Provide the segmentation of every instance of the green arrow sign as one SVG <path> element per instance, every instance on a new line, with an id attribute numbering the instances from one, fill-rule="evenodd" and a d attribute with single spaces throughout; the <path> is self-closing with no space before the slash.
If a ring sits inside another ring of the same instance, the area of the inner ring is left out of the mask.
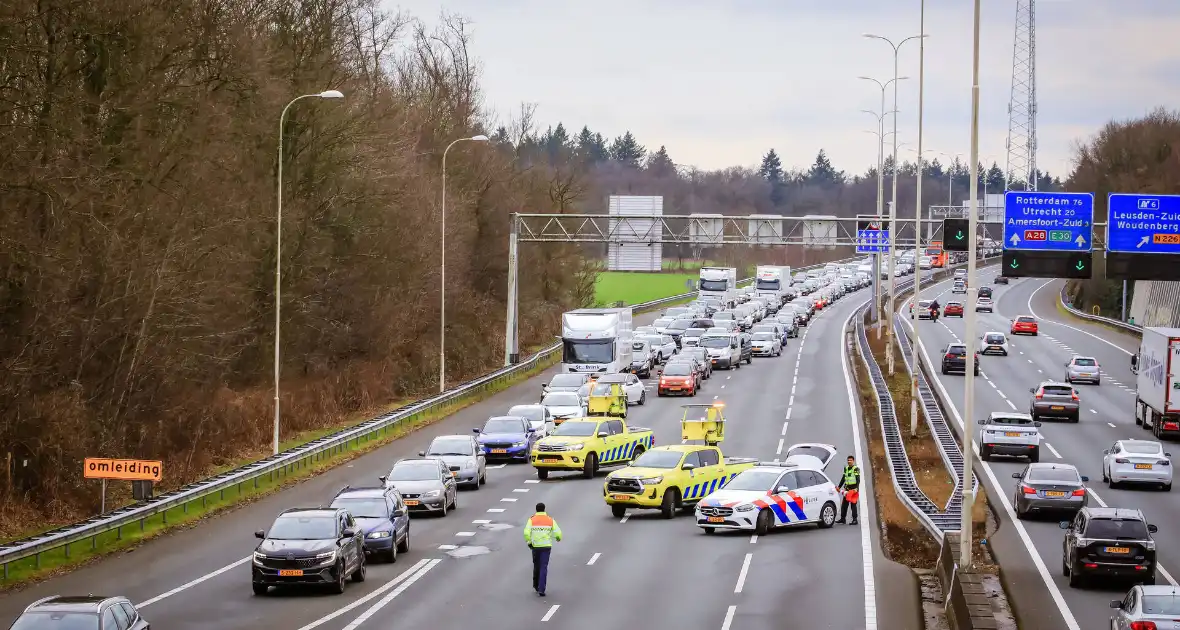
<path id="1" fill-rule="evenodd" d="M 960 231 L 955 236 L 956 240 L 961 240 L 965 239 L 965 235 Z"/>
<path id="2" fill-rule="evenodd" d="M 1085 269 L 1085 265 L 1083 261 L 1078 261 L 1076 264 L 1075 268 L 1079 271 L 1081 271 Z"/>
<path id="3" fill-rule="evenodd" d="M 1014 260 L 1013 259 L 1009 266 L 1013 269 L 1015 269 L 1019 267 L 1018 261 Z"/>

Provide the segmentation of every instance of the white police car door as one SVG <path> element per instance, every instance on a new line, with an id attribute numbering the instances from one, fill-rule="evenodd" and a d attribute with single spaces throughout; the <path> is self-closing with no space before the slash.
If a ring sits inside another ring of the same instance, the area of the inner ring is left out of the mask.
<path id="1" fill-rule="evenodd" d="M 837 451 L 836 447 L 830 444 L 812 443 L 798 443 L 789 447 L 786 452 L 786 457 L 789 461 L 792 456 L 799 456 L 804 455 L 816 458 L 822 464 L 822 469 L 826 472 L 832 461 L 834 461 Z"/>
<path id="2" fill-rule="evenodd" d="M 776 484 L 774 492 L 768 499 L 768 507 L 774 516 L 772 522 L 774 526 L 806 522 L 808 521 L 805 498 L 798 491 L 800 484 L 799 471 L 788 471 L 782 475 Z"/>

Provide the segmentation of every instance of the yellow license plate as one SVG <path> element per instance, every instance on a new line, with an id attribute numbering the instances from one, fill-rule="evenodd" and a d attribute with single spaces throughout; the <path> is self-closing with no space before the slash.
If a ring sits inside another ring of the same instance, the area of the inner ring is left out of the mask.
<path id="1" fill-rule="evenodd" d="M 457 477 L 457 471 L 451 471 L 452 478 L 453 477 Z"/>
<path id="2" fill-rule="evenodd" d="M 1127 554 L 1130 553 L 1130 549 L 1126 547 L 1105 547 L 1104 550 L 1107 553 Z"/>
<path id="3" fill-rule="evenodd" d="M 303 576 L 304 572 L 301 570 L 280 570 L 279 573 L 280 576 L 289 577 L 296 577 Z"/>
<path id="4" fill-rule="evenodd" d="M 719 361 L 716 359 L 712 359 L 711 361 L 712 363 L 716 363 Z"/>
<path id="5" fill-rule="evenodd" d="M 560 461 L 562 456 L 558 455 L 541 455 L 540 458 L 543 461 Z"/>
<path id="6" fill-rule="evenodd" d="M 1062 406 L 1051 406 L 1051 410 L 1058 411 L 1064 410 L 1064 407 Z"/>
<path id="7" fill-rule="evenodd" d="M 1067 493 L 1060 491 L 1047 491 L 1045 494 L 1050 497 L 1065 497 Z"/>
<path id="8" fill-rule="evenodd" d="M 613 499 L 621 501 L 627 501 L 631 499 L 631 495 L 621 494 L 613 494 Z"/>
<path id="9" fill-rule="evenodd" d="M 1153 466 L 1152 464 L 1136 464 L 1134 469 L 1151 470 Z"/>
<path id="10" fill-rule="evenodd" d="M 1020 437 L 1022 434 L 1019 432 L 1007 432 L 1004 434 L 1008 437 Z"/>
<path id="11" fill-rule="evenodd" d="M 507 449 L 493 449 L 490 451 L 494 454 L 505 454 L 507 451 Z"/>
<path id="12" fill-rule="evenodd" d="M 725 522 L 723 517 L 716 516 L 712 516 L 707 518 L 707 521 L 711 523 L 721 523 Z"/>
<path id="13" fill-rule="evenodd" d="M 417 500 L 404 500 L 404 503 L 408 506 L 415 506 L 420 504 L 421 503 Z"/>

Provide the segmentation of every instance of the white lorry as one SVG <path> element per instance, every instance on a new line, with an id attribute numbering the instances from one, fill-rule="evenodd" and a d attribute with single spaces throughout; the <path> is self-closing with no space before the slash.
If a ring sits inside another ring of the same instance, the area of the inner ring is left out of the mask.
<path id="1" fill-rule="evenodd" d="M 1180 435 L 1180 363 L 1180 328 L 1144 327 L 1142 333 L 1142 340 L 1138 356 L 1137 373 L 1137 386 L 1135 408 L 1135 422 L 1144 428 L 1152 431 L 1157 438 Z"/>
<path id="2" fill-rule="evenodd" d="M 754 284 L 754 292 L 756 296 L 770 298 L 777 305 L 781 305 L 785 300 L 785 296 L 790 285 L 791 271 L 790 266 L 757 266 Z"/>
<path id="3" fill-rule="evenodd" d="M 580 309 L 564 313 L 562 317 L 562 358 L 561 371 L 567 373 L 612 374 L 630 370 L 632 362 L 633 325 L 632 310 L 629 306 L 620 308 Z"/>
<path id="4" fill-rule="evenodd" d="M 701 267 L 699 274 L 699 298 L 704 299 L 710 298 L 719 300 L 725 307 L 731 307 L 736 303 L 737 287 L 737 273 L 736 268 L 710 267 Z"/>

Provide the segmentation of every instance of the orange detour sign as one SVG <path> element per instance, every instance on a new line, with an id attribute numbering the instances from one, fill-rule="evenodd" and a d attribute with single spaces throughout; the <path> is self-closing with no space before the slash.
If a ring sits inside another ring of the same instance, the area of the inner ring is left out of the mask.
<path id="1" fill-rule="evenodd" d="M 84 477 L 92 479 L 103 479 L 133 481 L 139 481 L 148 480 L 158 482 L 162 479 L 162 461 L 94 458 L 84 458 Z"/>

